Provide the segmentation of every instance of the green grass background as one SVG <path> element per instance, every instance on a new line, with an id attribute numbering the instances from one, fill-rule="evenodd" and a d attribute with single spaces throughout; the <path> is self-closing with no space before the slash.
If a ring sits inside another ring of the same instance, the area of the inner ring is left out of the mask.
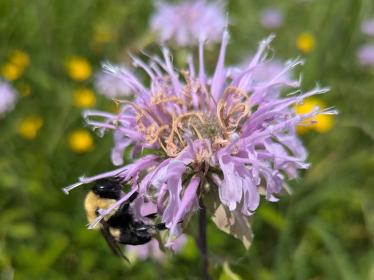
<path id="1" fill-rule="evenodd" d="M 84 126 L 79 109 L 72 107 L 72 91 L 79 86 L 92 86 L 92 79 L 81 83 L 75 82 L 68 78 L 64 69 L 64 60 L 71 55 L 82 55 L 90 61 L 95 70 L 99 70 L 101 61 L 107 59 L 117 63 L 126 60 L 128 48 L 134 52 L 148 40 L 147 29 L 149 18 L 153 10 L 152 1 L 86 0 L 1 0 L 0 5 L 0 59 L 1 65 L 13 49 L 22 49 L 30 55 L 31 63 L 24 75 L 15 84 L 25 82 L 31 86 L 32 94 L 19 100 L 15 110 L 0 121 L 0 279 L 199 279 L 199 261 L 196 247 L 191 241 L 180 255 L 172 256 L 163 264 L 152 261 L 138 262 L 130 266 L 113 256 L 98 232 L 87 230 L 82 203 L 86 191 L 83 187 L 66 197 L 61 191 L 62 187 L 74 182 L 82 174 L 95 174 L 112 168 L 109 159 L 111 136 L 95 137 L 95 150 L 79 156 L 69 150 L 66 136 L 70 131 Z M 374 14 L 374 3 L 370 0 L 304 0 L 275 1 L 231 0 L 227 6 L 231 23 L 230 29 L 231 35 L 227 63 L 238 63 L 254 51 L 258 42 L 269 33 L 259 25 L 259 12 L 265 7 L 276 4 L 285 13 L 285 25 L 278 30 L 273 46 L 277 57 L 285 59 L 301 56 L 295 45 L 296 35 L 306 31 L 316 35 L 316 50 L 305 57 L 303 89 L 311 88 L 315 82 L 332 87 L 332 93 L 322 97 L 327 104 L 336 106 L 340 112 L 333 130 L 326 134 L 310 133 L 302 137 L 310 153 L 311 169 L 303 174 L 299 180 L 292 183 L 295 195 L 282 197 L 281 202 L 274 204 L 263 201 L 254 218 L 253 226 L 255 237 L 251 250 L 246 251 L 239 242 L 210 225 L 208 232 L 209 251 L 214 279 L 235 279 L 222 275 L 222 264 L 227 261 L 233 271 L 243 279 L 342 279 L 346 280 L 374 279 L 374 252 L 372 247 L 374 230 L 374 71 L 357 65 L 356 52 L 362 43 L 370 40 L 359 32 L 360 21 Z M 27 141 L 17 136 L 17 122 L 30 115 L 41 115 L 45 123 L 35 141 Z M 91 43 L 96 25 L 108 26 L 115 35 L 112 41 L 98 48 Z M 98 96 L 98 108 L 111 108 L 111 102 Z M 206 58 L 213 66 L 217 52 L 217 45 Z M 157 45 L 152 44 L 146 50 L 157 51 Z"/>

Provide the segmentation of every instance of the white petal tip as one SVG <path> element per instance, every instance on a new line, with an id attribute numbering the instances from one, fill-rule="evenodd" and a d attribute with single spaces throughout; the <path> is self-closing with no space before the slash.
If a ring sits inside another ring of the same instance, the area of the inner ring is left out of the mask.
<path id="1" fill-rule="evenodd" d="M 227 28 L 225 28 L 223 32 L 222 38 L 223 38 L 222 40 L 226 42 L 230 39 L 230 34 Z"/>
<path id="2" fill-rule="evenodd" d="M 69 189 L 67 188 L 63 188 L 62 191 L 67 195 L 69 195 Z"/>
<path id="3" fill-rule="evenodd" d="M 62 189 L 63 192 L 67 195 L 68 195 L 70 191 L 83 184 L 82 182 L 78 182 L 78 183 L 73 184 Z"/>
<path id="4" fill-rule="evenodd" d="M 262 43 L 259 44 L 267 45 L 271 43 L 275 37 L 276 37 L 274 33 L 271 33 L 267 38 L 260 42 Z"/>
<path id="5" fill-rule="evenodd" d="M 95 229 L 97 224 L 101 221 L 102 218 L 100 218 L 102 217 L 98 218 L 93 222 L 92 223 L 87 225 L 87 228 L 90 229 Z"/>

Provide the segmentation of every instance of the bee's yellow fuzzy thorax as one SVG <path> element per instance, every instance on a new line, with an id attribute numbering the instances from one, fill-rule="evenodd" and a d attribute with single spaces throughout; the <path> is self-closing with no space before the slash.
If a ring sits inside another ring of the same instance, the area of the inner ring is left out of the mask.
<path id="1" fill-rule="evenodd" d="M 108 208 L 116 202 L 116 200 L 112 199 L 108 199 L 102 198 L 95 194 L 91 191 L 87 195 L 84 202 L 84 205 L 88 221 L 91 225 L 97 217 L 96 211 L 99 209 L 104 209 L 104 210 Z M 93 228 L 96 229 L 100 228 L 100 224 L 98 224 Z M 114 213 L 116 210 L 115 208 Z"/>

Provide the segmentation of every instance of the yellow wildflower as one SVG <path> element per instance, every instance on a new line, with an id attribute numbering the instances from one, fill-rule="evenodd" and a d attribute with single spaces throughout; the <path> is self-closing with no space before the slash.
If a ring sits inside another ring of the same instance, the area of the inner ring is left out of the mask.
<path id="1" fill-rule="evenodd" d="M 17 80 L 23 73 L 25 69 L 29 64 L 30 59 L 29 58 L 28 54 L 20 50 L 14 50 L 11 54 L 8 63 L 2 66 L 1 70 L 1 74 L 6 80 L 11 81 Z"/>
<path id="2" fill-rule="evenodd" d="M 34 116 L 26 118 L 25 119 L 21 121 L 18 127 L 18 133 L 24 138 L 30 140 L 34 139 L 37 135 L 39 130 L 42 126 L 43 124 L 43 120 L 41 117 L 37 116 Z"/>
<path id="3" fill-rule="evenodd" d="M 73 94 L 73 103 L 76 107 L 83 108 L 87 108 L 92 107 L 95 105 L 96 101 L 96 97 L 94 93 L 91 89 L 85 88 L 82 88 L 75 90 Z"/>
<path id="4" fill-rule="evenodd" d="M 92 73 L 92 69 L 90 64 L 86 59 L 81 57 L 76 56 L 68 59 L 65 64 L 68 75 L 74 80 L 80 81 L 84 81 L 90 77 Z"/>
<path id="5" fill-rule="evenodd" d="M 93 146 L 93 139 L 91 135 L 87 130 L 80 129 L 72 132 L 69 136 L 68 140 L 71 150 L 77 153 L 84 153 L 89 151 L 92 150 Z"/>
<path id="6" fill-rule="evenodd" d="M 333 126 L 333 116 L 331 115 L 318 114 L 317 116 L 312 119 L 308 119 L 304 121 L 302 125 L 297 126 L 297 131 L 301 134 L 313 129 L 320 133 L 324 133 L 330 131 Z M 316 98 L 310 98 L 305 100 L 302 104 L 297 105 L 295 108 L 297 114 L 306 114 L 312 111 L 317 106 L 322 109 L 326 107 L 324 103 L 320 100 Z"/>
<path id="7" fill-rule="evenodd" d="M 6 80 L 11 81 L 17 80 L 22 74 L 23 73 L 23 69 L 11 63 L 6 63 L 8 64 L 3 65 L 1 69 L 1 74 Z"/>
<path id="8" fill-rule="evenodd" d="M 325 133 L 331 130 L 333 126 L 333 116 L 331 115 L 326 115 L 320 114 L 315 117 L 316 121 L 316 122 L 313 126 L 316 131 L 320 133 Z"/>
<path id="9" fill-rule="evenodd" d="M 302 52 L 306 54 L 310 53 L 311 52 L 315 49 L 315 39 L 314 35 L 308 32 L 304 32 L 306 33 L 302 33 L 297 37 L 296 44 L 298 49 Z"/>
<path id="10" fill-rule="evenodd" d="M 21 68 L 21 69 L 25 69 L 29 64 L 30 60 L 29 57 L 29 55 L 23 51 L 19 50 L 14 50 L 11 54 L 9 61 L 11 63 Z"/>

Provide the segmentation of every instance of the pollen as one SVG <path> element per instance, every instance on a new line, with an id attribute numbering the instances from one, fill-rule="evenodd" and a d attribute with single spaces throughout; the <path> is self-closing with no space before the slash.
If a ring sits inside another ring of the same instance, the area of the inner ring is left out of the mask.
<path id="1" fill-rule="evenodd" d="M 79 108 L 90 108 L 94 106 L 96 102 L 96 97 L 94 93 L 91 89 L 86 88 L 82 88 L 75 90 L 73 94 L 73 105 Z"/>
<path id="2" fill-rule="evenodd" d="M 219 122 L 217 116 L 210 114 L 202 114 L 202 120 L 204 121 L 201 121 L 197 118 L 192 118 L 190 122 L 190 126 L 194 130 L 198 131 L 200 136 L 204 139 L 210 139 L 214 140 L 219 138 L 223 138 L 222 129 L 219 124 Z"/>
<path id="3" fill-rule="evenodd" d="M 90 133 L 86 130 L 80 129 L 81 130 L 76 130 L 72 132 L 69 136 L 68 141 L 69 146 L 72 151 L 78 153 L 84 153 L 89 151 L 93 149 L 93 139 Z"/>
<path id="4" fill-rule="evenodd" d="M 302 33 L 297 37 L 296 41 L 296 45 L 298 49 L 302 52 L 306 54 L 311 53 L 315 48 L 315 39 L 314 35 L 308 32 L 304 32 L 306 33 Z"/>
<path id="5" fill-rule="evenodd" d="M 74 80 L 79 81 L 83 81 L 87 79 L 91 76 L 92 72 L 92 69 L 90 64 L 85 58 L 76 56 L 68 59 L 65 64 L 66 69 L 69 76 Z"/>
<path id="6" fill-rule="evenodd" d="M 42 126 L 43 125 L 43 121 L 41 117 L 37 116 L 32 116 L 34 117 L 29 117 L 21 121 L 21 122 L 18 127 L 18 132 L 20 136 L 26 139 L 30 140 L 34 139 L 37 135 L 39 130 Z"/>

